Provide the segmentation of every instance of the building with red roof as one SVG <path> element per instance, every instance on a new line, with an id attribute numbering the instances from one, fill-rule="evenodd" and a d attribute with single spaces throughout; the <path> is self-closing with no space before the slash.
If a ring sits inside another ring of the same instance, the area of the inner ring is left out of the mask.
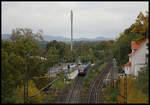
<path id="1" fill-rule="evenodd" d="M 129 55 L 128 53 L 129 59 L 129 61 L 125 64 L 124 65 L 124 69 L 126 74 L 130 74 L 136 76 L 138 75 L 138 71 L 143 67 L 146 66 L 148 59 L 146 56 L 149 52 L 148 51 L 147 44 L 149 40 L 147 39 L 146 39 L 141 42 L 132 41 L 131 44 L 131 49 L 132 51 Z"/>

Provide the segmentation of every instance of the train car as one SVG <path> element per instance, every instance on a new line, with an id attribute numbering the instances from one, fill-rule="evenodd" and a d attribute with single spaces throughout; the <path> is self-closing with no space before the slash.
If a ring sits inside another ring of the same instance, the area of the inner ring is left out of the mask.
<path id="1" fill-rule="evenodd" d="M 85 71 L 87 71 L 90 66 L 90 64 L 85 64 Z"/>
<path id="2" fill-rule="evenodd" d="M 86 75 L 85 67 L 79 67 L 78 70 L 78 76 L 82 76 L 81 75 L 83 76 Z"/>

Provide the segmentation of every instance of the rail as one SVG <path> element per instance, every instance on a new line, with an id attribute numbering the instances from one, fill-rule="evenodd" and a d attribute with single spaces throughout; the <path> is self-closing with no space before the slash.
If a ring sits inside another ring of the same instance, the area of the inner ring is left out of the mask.
<path id="1" fill-rule="evenodd" d="M 97 77 L 93 83 L 90 87 L 88 99 L 88 101 L 87 99 L 88 103 L 92 103 L 90 102 L 95 103 L 100 103 L 98 102 L 103 101 L 98 99 L 102 98 L 102 92 L 100 95 L 101 88 L 102 90 L 102 86 L 103 82 L 102 84 L 104 75 L 105 73 L 106 75 L 108 70 L 109 72 L 109 66 L 110 68 L 112 63 L 110 61 L 103 70 L 99 73 Z"/>
<path id="2" fill-rule="evenodd" d="M 28 97 L 30 99 L 38 95 L 38 94 L 46 89 L 51 87 L 53 83 L 59 79 L 60 79 L 62 78 L 58 78 L 54 80 L 44 87 L 42 88 L 37 92 L 33 95 Z"/>

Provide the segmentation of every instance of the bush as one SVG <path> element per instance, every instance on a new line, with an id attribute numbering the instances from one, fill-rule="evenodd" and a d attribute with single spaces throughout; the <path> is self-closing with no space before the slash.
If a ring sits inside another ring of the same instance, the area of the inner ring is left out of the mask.
<path id="1" fill-rule="evenodd" d="M 105 98 L 105 103 L 118 103 L 118 98 L 117 100 L 119 90 L 118 87 L 118 85 L 119 81 L 116 82 L 116 86 L 114 89 L 112 83 L 109 84 L 109 85 L 104 92 Z"/>
<path id="2" fill-rule="evenodd" d="M 149 74 L 148 76 L 149 72 L 148 69 L 150 68 L 147 67 L 145 67 L 140 70 L 142 71 L 139 71 L 138 76 L 135 81 L 136 85 L 144 94 L 148 95 L 149 91 L 148 82 L 149 84 Z"/>
<path id="3" fill-rule="evenodd" d="M 33 81 L 29 80 L 28 85 L 28 95 L 31 96 L 35 94 L 35 93 L 39 91 L 35 85 Z M 21 87 L 17 87 L 16 92 L 16 96 L 20 98 L 19 99 L 21 100 L 21 103 L 24 103 L 24 87 L 23 86 Z M 40 92 L 40 94 L 36 96 L 31 99 L 29 97 L 29 103 L 42 103 L 42 98 L 43 96 Z"/>

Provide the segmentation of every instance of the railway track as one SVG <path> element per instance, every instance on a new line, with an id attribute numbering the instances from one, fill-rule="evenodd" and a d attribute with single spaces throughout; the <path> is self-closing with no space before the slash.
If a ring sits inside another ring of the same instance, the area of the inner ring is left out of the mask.
<path id="1" fill-rule="evenodd" d="M 78 76 L 77 76 L 70 87 L 69 87 L 67 92 L 59 98 L 59 101 L 54 102 L 57 103 L 64 103 L 66 104 L 71 103 L 75 104 L 79 103 L 83 103 L 83 100 L 85 100 L 85 97 L 82 97 L 82 91 L 81 93 L 82 87 L 82 83 L 84 79 L 84 77 Z M 104 77 L 108 72 L 111 66 L 112 66 L 112 62 L 109 62 L 106 66 L 99 74 L 93 84 L 91 85 L 90 90 L 88 94 L 89 97 L 87 98 L 88 100 L 84 103 L 103 103 L 103 101 L 102 97 L 103 97 L 101 93 L 102 84 Z M 92 67 L 89 66 L 87 69 L 88 69 L 87 72 L 88 74 L 89 70 L 91 70 L 95 68 L 104 63 L 104 61 L 103 61 L 97 64 Z"/>
<path id="2" fill-rule="evenodd" d="M 112 61 L 110 61 L 103 70 L 99 73 L 97 77 L 93 83 L 90 87 L 88 95 L 88 99 L 87 102 L 90 103 L 104 103 L 103 100 L 104 102 L 102 90 L 103 82 L 104 78 L 109 71 L 110 70 L 111 70 L 112 65 Z"/>
<path id="3" fill-rule="evenodd" d="M 70 103 L 81 103 L 82 99 L 82 94 L 81 90 L 82 88 L 82 84 L 84 77 L 80 76 L 77 76 L 74 80 L 72 84 L 68 89 L 69 90 L 65 92 L 65 94 L 59 97 L 58 100 L 57 99 L 55 103 L 67 103 L 65 104 Z M 87 69 L 87 73 L 88 71 L 91 67 L 90 65 L 85 69 Z"/>
<path id="4" fill-rule="evenodd" d="M 84 77 L 85 76 L 81 77 L 83 76 L 77 76 L 74 81 L 70 90 L 69 91 L 68 97 L 66 99 L 65 103 L 81 103 L 82 101 L 82 94 L 81 89 L 82 91 L 82 85 Z M 88 72 L 91 66 L 90 65 L 86 68 L 86 72 Z"/>
<path id="5" fill-rule="evenodd" d="M 68 91 L 64 92 L 66 93 L 60 96 L 59 97 L 55 102 L 56 103 L 62 103 L 66 104 L 71 103 L 81 103 L 81 95 L 82 81 L 83 77 L 76 77 L 72 84 L 68 89 Z"/>
<path id="6" fill-rule="evenodd" d="M 81 101 L 81 95 L 82 81 L 83 77 L 76 77 L 76 78 L 72 86 L 72 88 L 69 93 L 67 99 L 66 97 L 66 102 L 64 103 L 80 103 Z"/>

